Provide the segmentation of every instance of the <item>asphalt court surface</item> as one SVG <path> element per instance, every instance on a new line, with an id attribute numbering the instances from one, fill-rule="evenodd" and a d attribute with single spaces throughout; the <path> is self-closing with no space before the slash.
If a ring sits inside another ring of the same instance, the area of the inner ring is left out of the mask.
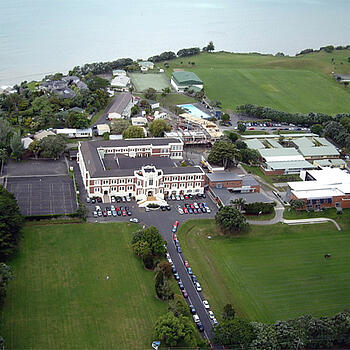
<path id="1" fill-rule="evenodd" d="M 145 91 L 148 88 L 154 88 L 157 92 L 161 92 L 164 88 L 170 87 L 169 83 L 164 73 L 130 73 L 131 80 L 134 85 L 136 90 L 139 92 Z"/>
<path id="2" fill-rule="evenodd" d="M 76 196 L 73 181 L 68 175 L 64 175 L 60 176 L 46 176 L 24 177 L 8 177 L 6 186 L 7 190 L 15 195 L 22 214 L 26 216 L 39 215 L 66 214 L 76 212 L 77 208 Z"/>
<path id="3" fill-rule="evenodd" d="M 35 176 L 56 175 L 60 175 L 67 174 L 67 167 L 63 159 L 57 160 L 43 160 L 40 159 L 36 160 L 27 160 L 19 162 L 14 161 L 10 160 L 6 165 L 4 171 L 4 176 Z"/>

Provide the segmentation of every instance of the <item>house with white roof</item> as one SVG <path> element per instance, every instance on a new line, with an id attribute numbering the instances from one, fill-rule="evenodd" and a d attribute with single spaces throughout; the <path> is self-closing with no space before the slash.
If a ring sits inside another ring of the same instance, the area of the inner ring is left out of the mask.
<path id="1" fill-rule="evenodd" d="M 129 89 L 130 85 L 130 78 L 125 75 L 117 75 L 111 82 L 111 86 L 115 88 L 120 91 L 126 91 Z"/>

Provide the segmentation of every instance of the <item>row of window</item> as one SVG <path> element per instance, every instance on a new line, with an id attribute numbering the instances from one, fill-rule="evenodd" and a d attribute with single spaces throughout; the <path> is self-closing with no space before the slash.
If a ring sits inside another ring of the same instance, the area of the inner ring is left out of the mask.
<path id="1" fill-rule="evenodd" d="M 164 176 L 164 182 L 169 181 L 169 182 L 176 181 L 181 181 L 196 180 L 200 180 L 202 179 L 202 175 L 190 175 L 188 176 Z"/>
<path id="2" fill-rule="evenodd" d="M 164 187 L 169 189 L 170 188 L 185 188 L 186 186 L 186 184 L 184 183 L 178 183 L 180 184 L 175 183 L 169 184 L 168 183 L 164 185 Z M 187 183 L 187 187 L 200 187 L 201 185 L 200 181 L 195 183 Z"/>
<path id="3" fill-rule="evenodd" d="M 125 179 L 123 178 L 119 178 L 121 179 L 101 180 L 94 180 L 94 185 L 100 185 L 117 184 L 121 184 L 132 183 L 135 181 L 131 178 Z"/>
<path id="4" fill-rule="evenodd" d="M 133 186 L 121 186 L 117 187 L 110 187 L 110 191 L 131 191 L 133 190 Z M 100 187 L 95 187 L 94 190 L 95 193 L 102 192 L 102 188 Z"/>
<path id="5" fill-rule="evenodd" d="M 332 202 L 332 198 L 326 198 L 324 199 L 319 199 L 307 200 L 307 204 L 322 204 L 326 203 L 331 204 Z"/>
<path id="6" fill-rule="evenodd" d="M 172 152 L 171 155 L 171 157 L 181 157 L 182 156 L 182 152 Z"/>

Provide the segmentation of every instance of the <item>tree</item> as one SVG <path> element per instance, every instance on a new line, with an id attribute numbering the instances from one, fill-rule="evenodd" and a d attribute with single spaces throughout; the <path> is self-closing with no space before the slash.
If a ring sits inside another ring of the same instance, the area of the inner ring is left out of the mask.
<path id="1" fill-rule="evenodd" d="M 231 200 L 231 204 L 237 209 L 241 211 L 242 210 L 244 205 L 245 205 L 246 201 L 244 198 L 236 198 L 235 200 Z"/>
<path id="2" fill-rule="evenodd" d="M 39 154 L 41 150 L 41 145 L 40 141 L 36 140 L 32 140 L 34 141 L 30 143 L 28 147 L 29 152 L 30 151 L 34 154 L 35 158 L 38 158 Z"/>
<path id="3" fill-rule="evenodd" d="M 215 216 L 215 220 L 218 226 L 222 229 L 224 233 L 229 233 L 237 231 L 240 231 L 246 228 L 248 225 L 244 216 L 238 209 L 228 206 L 224 206 L 219 209 Z"/>
<path id="4" fill-rule="evenodd" d="M 315 124 L 313 125 L 312 125 L 310 129 L 312 133 L 318 134 L 320 137 L 323 131 L 323 126 L 320 124 Z"/>
<path id="5" fill-rule="evenodd" d="M 1 164 L 0 169 L 0 173 L 1 175 L 4 164 L 8 158 L 8 153 L 6 149 L 4 148 L 0 148 L 0 156 Z"/>
<path id="6" fill-rule="evenodd" d="M 248 164 L 256 164 L 259 160 L 260 155 L 259 155 L 258 151 L 251 149 L 242 149 L 240 150 L 241 158 L 242 162 Z"/>
<path id="7" fill-rule="evenodd" d="M 11 157 L 17 160 L 19 160 L 22 156 L 24 152 L 24 147 L 22 142 L 21 137 L 19 132 L 15 132 L 12 136 L 10 142 L 11 153 Z"/>
<path id="8" fill-rule="evenodd" d="M 111 133 L 116 134 L 122 134 L 130 125 L 129 121 L 128 121 L 124 119 L 114 119 L 116 120 L 112 120 L 110 124 Z"/>
<path id="9" fill-rule="evenodd" d="M 70 112 L 68 118 L 67 123 L 68 127 L 73 128 L 84 129 L 88 127 L 90 123 L 90 122 L 86 113 L 76 112 Z"/>
<path id="10" fill-rule="evenodd" d="M 10 123 L 5 119 L 4 118 L 0 118 L 0 148 L 8 147 L 11 133 L 12 133 L 12 127 Z"/>
<path id="11" fill-rule="evenodd" d="M 187 316 L 191 316 L 189 308 L 182 295 L 176 294 L 174 295 L 174 299 L 170 301 L 168 307 L 168 311 L 169 311 L 173 312 L 176 317 L 181 316 L 179 315 Z"/>
<path id="12" fill-rule="evenodd" d="M 214 144 L 208 157 L 208 162 L 214 164 L 220 165 L 225 167 L 226 169 L 231 163 L 235 164 L 236 163 L 236 159 L 240 158 L 240 154 L 236 148 L 235 145 L 230 142 L 222 141 L 216 141 Z"/>
<path id="13" fill-rule="evenodd" d="M 238 123 L 237 127 L 240 132 L 243 133 L 246 131 L 246 125 L 242 123 Z"/>
<path id="14" fill-rule="evenodd" d="M 253 328 L 255 334 L 255 338 L 252 343 L 251 346 L 251 350 L 276 350 L 281 348 L 278 342 L 276 331 L 273 325 L 260 323 L 258 322 L 252 322 L 251 324 Z"/>
<path id="15" fill-rule="evenodd" d="M 86 220 L 88 216 L 88 209 L 86 205 L 84 204 L 80 204 L 78 208 L 77 213 L 78 217 L 80 217 L 83 221 L 87 221 Z"/>
<path id="16" fill-rule="evenodd" d="M 155 327 L 155 336 L 163 341 L 166 345 L 171 346 L 175 346 L 180 343 L 185 342 L 189 344 L 191 340 L 195 333 L 195 329 L 190 319 L 181 315 L 177 317 L 171 312 L 169 312 L 165 315 L 158 318 Z"/>
<path id="17" fill-rule="evenodd" d="M 139 107 L 136 105 L 134 105 L 131 109 L 131 116 L 133 116 L 137 114 L 139 110 Z"/>
<path id="18" fill-rule="evenodd" d="M 11 269 L 12 268 L 4 263 L 0 263 L 0 306 L 2 306 L 4 302 L 6 295 L 7 289 L 7 285 L 9 281 L 9 280 L 13 279 L 13 275 Z"/>
<path id="19" fill-rule="evenodd" d="M 88 87 L 91 91 L 95 91 L 100 89 L 104 89 L 108 87 L 110 84 L 108 80 L 102 78 L 97 76 L 93 76 L 87 83 Z"/>
<path id="20" fill-rule="evenodd" d="M 215 49 L 214 45 L 212 41 L 210 41 L 206 48 L 207 53 L 208 52 L 211 52 L 215 50 Z"/>
<path id="21" fill-rule="evenodd" d="M 45 158 L 49 158 L 58 159 L 61 155 L 65 149 L 66 145 L 66 140 L 63 136 L 59 135 L 55 136 L 53 135 L 49 135 L 51 136 L 47 136 L 40 141 L 41 155 L 41 156 Z"/>
<path id="22" fill-rule="evenodd" d="M 246 149 L 248 148 L 246 143 L 242 140 L 238 139 L 235 143 L 236 146 L 238 150 Z"/>
<path id="23" fill-rule="evenodd" d="M 132 242 L 130 243 L 134 244 L 139 241 L 144 241 L 148 242 L 151 252 L 154 256 L 162 256 L 164 255 L 166 250 L 164 246 L 164 242 L 157 228 L 153 226 L 152 226 L 147 227 L 147 228 L 136 231 L 133 235 Z"/>
<path id="24" fill-rule="evenodd" d="M 221 120 L 225 123 L 228 123 L 226 122 L 230 121 L 230 116 L 226 113 L 225 113 L 221 116 Z"/>
<path id="25" fill-rule="evenodd" d="M 293 199 L 289 201 L 291 208 L 295 210 L 299 209 L 303 209 L 305 206 L 305 202 L 303 200 L 297 199 Z"/>
<path id="26" fill-rule="evenodd" d="M 0 259 L 2 260 L 6 259 L 12 255 L 17 249 L 18 244 L 20 239 L 20 235 L 21 229 L 23 225 L 23 219 L 21 214 L 16 200 L 13 194 L 9 192 L 3 187 L 0 184 L 0 229 Z"/>
<path id="27" fill-rule="evenodd" d="M 223 309 L 223 319 L 233 319 L 235 316 L 235 311 L 232 305 L 233 304 L 226 304 Z"/>
<path id="28" fill-rule="evenodd" d="M 159 119 L 152 121 L 149 125 L 149 130 L 153 137 L 163 137 L 165 132 L 167 132 L 171 130 L 171 129 L 170 125 L 164 120 L 163 119 Z"/>
<path id="29" fill-rule="evenodd" d="M 144 95 L 145 98 L 151 100 L 156 100 L 156 92 L 157 92 L 156 90 L 152 88 L 147 88 L 149 89 L 145 90 Z"/>
<path id="30" fill-rule="evenodd" d="M 225 320 L 215 327 L 214 330 L 215 334 L 214 341 L 225 346 L 229 346 L 234 348 L 239 347 L 242 349 L 248 349 L 250 345 L 255 338 L 254 330 L 252 326 L 248 321 L 240 319 L 234 319 L 230 318 L 232 319 Z"/>
<path id="31" fill-rule="evenodd" d="M 161 261 L 157 266 L 157 270 L 162 271 L 162 272 L 166 278 L 169 278 L 172 274 L 172 265 L 167 261 Z"/>
<path id="32" fill-rule="evenodd" d="M 239 137 L 237 133 L 230 131 L 226 131 L 228 132 L 225 132 L 226 137 L 233 143 L 235 143 L 238 139 Z"/>
<path id="33" fill-rule="evenodd" d="M 138 241 L 133 244 L 132 245 L 133 252 L 142 259 L 152 254 L 152 252 L 148 242 L 146 241 L 141 240 L 139 241 Z"/>
<path id="34" fill-rule="evenodd" d="M 145 136 L 144 130 L 140 127 L 138 126 L 130 126 L 125 130 L 123 131 L 122 136 L 123 134 L 123 139 L 138 138 L 144 138 Z"/>

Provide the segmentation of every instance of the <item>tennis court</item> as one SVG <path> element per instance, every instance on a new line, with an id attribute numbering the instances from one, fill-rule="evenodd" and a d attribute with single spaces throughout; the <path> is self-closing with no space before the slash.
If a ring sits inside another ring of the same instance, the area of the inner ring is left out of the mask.
<path id="1" fill-rule="evenodd" d="M 157 92 L 161 92 L 164 88 L 170 87 L 170 85 L 169 81 L 165 75 L 166 74 L 160 73 L 156 74 L 154 73 L 130 73 L 129 75 L 135 88 L 137 92 L 141 92 L 147 90 L 145 89 L 151 88 L 155 89 Z"/>

